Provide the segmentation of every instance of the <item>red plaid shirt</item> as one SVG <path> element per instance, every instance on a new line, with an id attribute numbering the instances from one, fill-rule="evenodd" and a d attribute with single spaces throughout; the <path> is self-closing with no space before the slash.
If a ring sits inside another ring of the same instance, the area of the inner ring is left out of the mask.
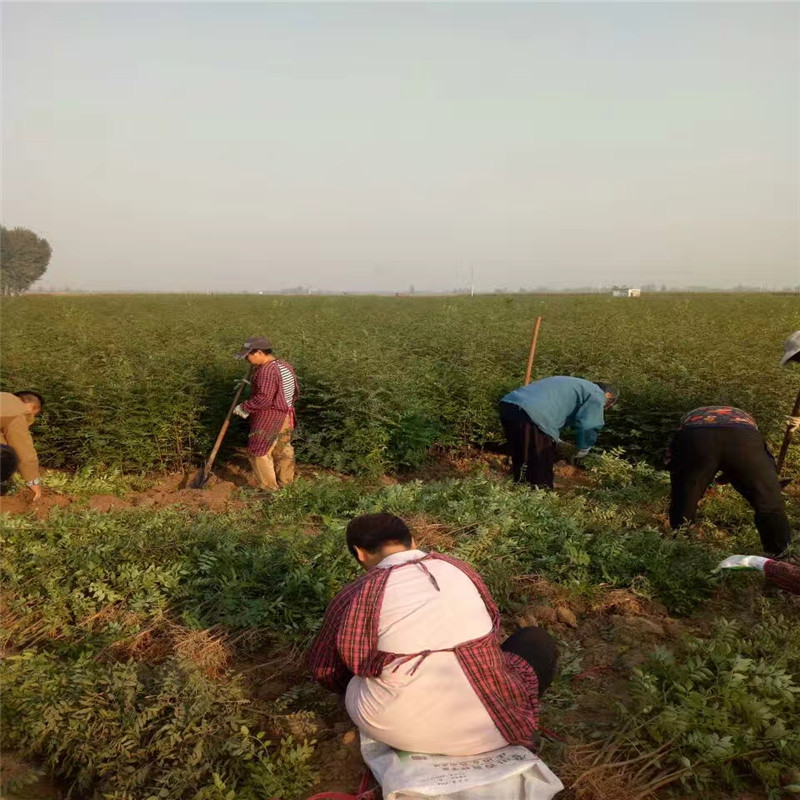
<path id="1" fill-rule="evenodd" d="M 251 394 L 249 400 L 242 404 L 242 408 L 249 413 L 250 431 L 248 442 L 248 452 L 255 457 L 264 455 L 269 451 L 283 427 L 288 415 L 290 427 L 294 429 L 296 420 L 294 406 L 299 394 L 299 387 L 293 368 L 282 360 L 276 359 L 259 366 L 254 370 L 251 380 Z"/>
<path id="2" fill-rule="evenodd" d="M 395 660 L 410 661 L 416 658 L 418 663 L 433 651 L 410 654 L 398 654 L 379 651 L 377 646 L 381 606 L 386 585 L 392 570 L 423 563 L 427 559 L 442 560 L 456 567 L 469 577 L 481 595 L 492 620 L 492 630 L 485 636 L 465 642 L 452 649 L 471 686 L 482 702 L 492 720 L 508 743 L 535 748 L 538 738 L 538 679 L 532 667 L 522 657 L 500 650 L 499 612 L 480 576 L 465 562 L 440 554 L 428 554 L 424 558 L 385 568 L 375 568 L 344 588 L 331 602 L 326 612 L 321 629 L 312 643 L 307 659 L 313 678 L 327 688 L 343 694 L 353 675 L 370 678 L 379 676 L 385 667 Z"/>
<path id="3" fill-rule="evenodd" d="M 780 588 L 791 593 L 800 595 L 800 567 L 794 565 L 786 562 L 777 561 L 770 559 L 765 563 L 764 572 L 768 579 Z"/>

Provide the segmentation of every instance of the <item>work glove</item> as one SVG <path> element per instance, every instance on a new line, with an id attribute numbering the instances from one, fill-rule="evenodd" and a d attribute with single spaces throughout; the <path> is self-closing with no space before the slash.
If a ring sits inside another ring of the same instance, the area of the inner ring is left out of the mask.
<path id="1" fill-rule="evenodd" d="M 243 409 L 243 404 L 238 404 L 234 409 L 233 413 L 242 418 L 247 419 L 250 413 Z"/>
<path id="2" fill-rule="evenodd" d="M 786 418 L 787 430 L 793 432 L 800 430 L 800 416 L 789 416 Z"/>
<path id="3" fill-rule="evenodd" d="M 722 561 L 714 570 L 715 573 L 724 569 L 743 570 L 753 570 L 764 571 L 765 565 L 769 559 L 763 557 L 751 555 L 733 555 Z"/>
<path id="4" fill-rule="evenodd" d="M 585 457 L 590 453 L 591 447 L 580 449 L 576 452 L 575 457 L 577 459 L 581 459 Z"/>

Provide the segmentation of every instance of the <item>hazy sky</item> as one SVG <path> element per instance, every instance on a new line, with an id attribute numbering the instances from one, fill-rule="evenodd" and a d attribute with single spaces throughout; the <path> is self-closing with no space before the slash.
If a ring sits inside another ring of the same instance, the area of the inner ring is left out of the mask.
<path id="1" fill-rule="evenodd" d="M 49 239 L 55 253 L 45 284 L 102 290 L 269 290 L 301 285 L 330 290 L 440 290 L 467 283 L 474 264 L 477 289 L 600 284 L 800 284 L 800 5 L 793 3 L 640 3 L 459 4 L 21 4 L 3 3 L 3 224 L 30 227 Z"/>

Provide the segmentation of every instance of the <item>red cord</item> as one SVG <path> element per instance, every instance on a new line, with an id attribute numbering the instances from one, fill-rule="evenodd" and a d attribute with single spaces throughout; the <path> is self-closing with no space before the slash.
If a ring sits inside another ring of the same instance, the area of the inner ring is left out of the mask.
<path id="1" fill-rule="evenodd" d="M 346 793 L 334 792 L 323 792 L 310 797 L 306 800 L 358 800 L 358 798 L 354 795 Z"/>

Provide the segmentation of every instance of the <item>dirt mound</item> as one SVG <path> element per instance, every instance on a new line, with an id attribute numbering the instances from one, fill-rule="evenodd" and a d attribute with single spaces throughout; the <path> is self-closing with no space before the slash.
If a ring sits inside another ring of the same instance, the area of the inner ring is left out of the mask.
<path id="1" fill-rule="evenodd" d="M 0 497 L 0 513 L 18 514 L 32 511 L 37 518 L 45 517 L 53 508 L 61 508 L 69 505 L 71 501 L 69 497 L 62 495 L 45 493 L 39 501 L 34 503 L 32 494 L 27 491 L 21 491 L 13 495 Z"/>
<path id="2" fill-rule="evenodd" d="M 131 508 L 147 508 L 156 509 L 177 505 L 192 509 L 207 509 L 217 511 L 240 505 L 241 501 L 233 497 L 236 486 L 233 482 L 222 480 L 212 475 L 204 489 L 190 489 L 185 486 L 192 476 L 181 474 L 172 474 L 163 477 L 154 485 L 142 492 L 135 492 L 122 496 L 111 494 L 101 494 L 84 497 L 54 493 L 45 489 L 41 499 L 35 504 L 29 492 L 22 490 L 12 495 L 0 497 L 0 512 L 12 514 L 31 512 L 38 518 L 44 518 L 52 509 L 73 506 L 106 513 Z"/>
<path id="3" fill-rule="evenodd" d="M 193 509 L 200 508 L 215 510 L 221 510 L 232 502 L 232 494 L 237 487 L 233 482 L 220 479 L 212 475 L 207 484 L 201 489 L 179 488 L 186 482 L 183 478 L 176 484 L 173 475 L 164 483 L 152 487 L 144 492 L 133 494 L 127 498 L 132 506 L 144 508 L 158 508 L 166 506 L 179 504 Z"/>

